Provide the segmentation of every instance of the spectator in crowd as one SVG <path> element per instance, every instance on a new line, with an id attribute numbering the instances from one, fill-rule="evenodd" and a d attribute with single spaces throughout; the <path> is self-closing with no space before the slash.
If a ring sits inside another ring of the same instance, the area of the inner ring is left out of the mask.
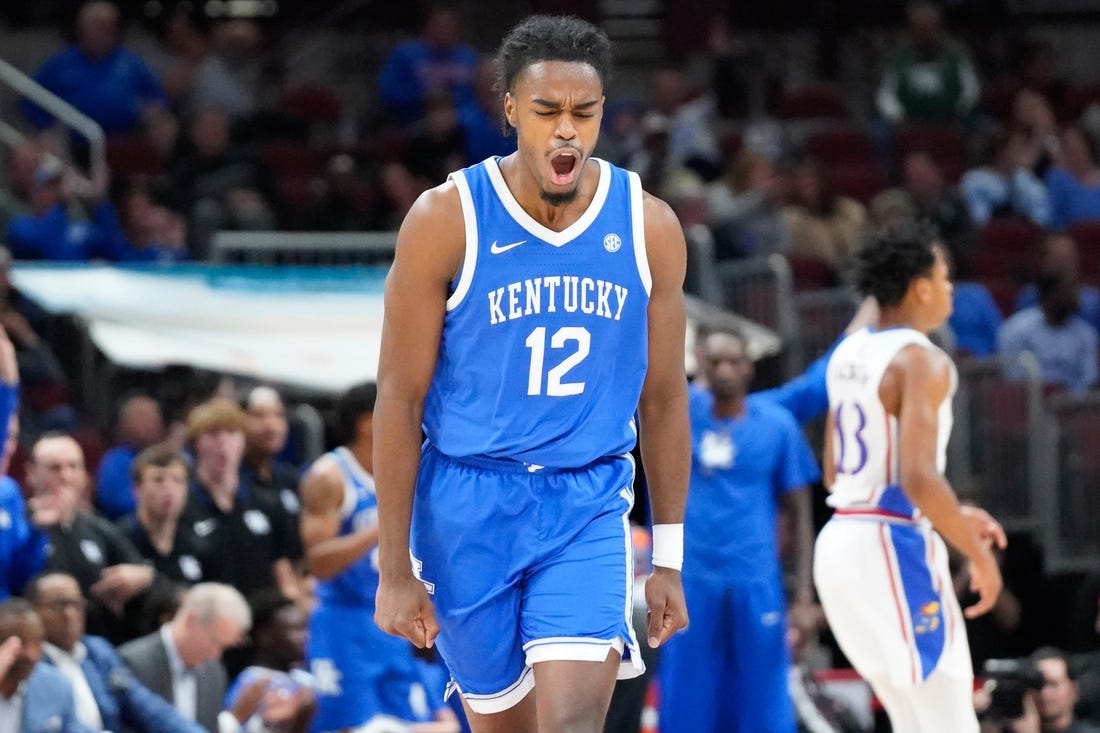
<path id="1" fill-rule="evenodd" d="M 424 104 L 430 92 L 441 90 L 449 93 L 456 107 L 461 110 L 476 104 L 475 81 L 478 75 L 479 57 L 472 48 L 460 42 L 460 17 L 456 8 L 437 3 L 429 8 L 419 38 L 397 45 L 383 63 L 378 79 L 379 93 L 382 101 L 395 121 L 409 127 L 424 116 Z"/>
<path id="2" fill-rule="evenodd" d="M 715 236 L 716 254 L 719 260 L 755 256 L 764 256 L 779 251 L 785 238 L 780 210 L 783 181 L 778 175 L 773 164 L 766 156 L 746 148 L 729 159 L 726 175 L 708 185 L 707 199 L 708 222 Z"/>
<path id="3" fill-rule="evenodd" d="M 243 726 L 248 733 L 306 733 L 316 710 L 316 699 L 313 689 L 314 679 L 304 670 L 307 616 L 297 604 L 274 590 L 260 591 L 249 599 L 253 617 L 252 648 L 254 663 L 237 677 L 226 694 L 226 705 L 231 709 L 256 680 L 267 679 L 267 686 L 257 710 Z"/>
<path id="4" fill-rule="evenodd" d="M 240 471 L 245 445 L 246 416 L 236 403 L 224 398 L 216 398 L 193 409 L 188 417 L 187 438 L 195 457 L 190 493 L 183 517 L 199 537 L 205 539 L 214 551 L 232 560 L 222 564 L 220 579 L 245 595 L 273 585 L 294 599 L 299 596 L 293 562 L 299 559 L 297 533 L 291 519 L 278 500 L 254 489 L 242 480 Z"/>
<path id="5" fill-rule="evenodd" d="M 265 230 L 274 228 L 277 224 L 280 198 L 271 173 L 259 160 L 231 143 L 229 120 L 225 113 L 215 108 L 208 107 L 196 112 L 189 125 L 187 145 L 183 146 L 169 170 L 169 176 L 172 181 L 172 208 L 189 214 L 192 239 L 192 251 L 198 257 L 205 254 L 209 238 L 219 229 Z"/>
<path id="6" fill-rule="evenodd" d="M 928 122 L 945 122 L 968 119 L 980 100 L 980 86 L 978 77 L 965 46 L 947 35 L 943 27 L 942 11 L 936 3 L 929 0 L 914 0 L 908 4 L 906 11 L 907 33 L 885 59 L 875 101 L 878 113 L 886 122 L 897 123 L 905 121 Z"/>
<path id="7" fill-rule="evenodd" d="M 106 196 L 106 185 L 99 185 L 86 201 L 71 195 L 66 183 L 63 164 L 55 158 L 45 158 L 34 174 L 30 194 L 31 213 L 13 217 L 8 221 L 7 240 L 15 259 L 62 261 L 86 261 L 97 259 L 112 261 L 128 261 L 140 259 L 140 255 L 127 240 L 113 206 Z M 88 219 L 72 211 L 82 209 L 86 204 L 89 214 Z"/>
<path id="8" fill-rule="evenodd" d="M 158 79 L 138 55 L 120 44 L 119 11 L 112 2 L 93 1 L 82 6 L 76 20 L 77 43 L 49 59 L 34 76 L 37 82 L 72 105 L 102 126 L 107 136 L 133 132 L 150 107 L 159 107 L 166 102 L 164 91 Z M 23 100 L 21 108 L 30 121 L 39 128 L 49 127 L 55 119 L 49 113 L 27 100 Z"/>
<path id="9" fill-rule="evenodd" d="M 480 61 L 475 86 L 474 104 L 463 107 L 458 110 L 459 124 L 464 131 L 466 160 L 473 164 L 492 156 L 505 156 L 516 150 L 516 140 L 504 131 L 504 122 L 500 112 L 502 108 L 501 93 L 496 87 L 496 68 L 492 56 L 486 56 Z"/>
<path id="10" fill-rule="evenodd" d="M 1045 185 L 1031 170 L 1032 161 L 1023 138 L 1001 131 L 990 140 L 985 165 L 967 171 L 961 179 L 960 190 L 967 204 L 971 220 L 980 227 L 996 216 L 1018 216 L 1026 218 L 1039 226 L 1047 226 L 1051 217 L 1050 201 Z"/>
<path id="11" fill-rule="evenodd" d="M 126 616 L 140 611 L 137 604 L 126 608 L 151 586 L 156 578 L 153 568 L 146 564 L 138 551 L 113 524 L 81 508 L 87 500 L 88 477 L 81 447 L 72 437 L 58 433 L 46 433 L 32 446 L 28 459 L 27 481 L 31 496 L 28 502 L 31 523 L 40 531 L 38 542 L 47 544 L 45 570 L 64 572 L 75 577 L 83 594 L 90 599 L 87 622 L 89 630 L 117 642 L 126 638 L 133 629 Z"/>
<path id="12" fill-rule="evenodd" d="M 790 204 L 783 209 L 783 226 L 787 239 L 787 251 L 793 254 L 819 259 L 825 263 L 835 272 L 840 273 L 846 268 L 848 260 L 859 248 L 867 226 L 867 212 L 859 202 L 841 195 L 834 190 L 828 171 L 815 159 L 807 158 L 798 165 L 792 176 Z"/>
<path id="13" fill-rule="evenodd" d="M 685 544 L 684 584 L 686 597 L 694 615 L 690 627 L 667 642 L 661 661 L 661 724 L 671 731 L 773 731 L 794 730 L 793 710 L 787 693 L 789 658 L 786 642 L 786 604 L 776 537 L 780 505 L 791 514 L 797 560 L 795 606 L 799 615 L 814 602 L 811 576 L 813 532 L 808 486 L 820 477 L 812 452 L 792 415 L 766 397 L 746 395 L 754 372 L 742 335 L 717 331 L 705 335 L 702 366 L 707 386 L 692 392 L 693 467 L 684 523 L 696 528 Z"/>
<path id="14" fill-rule="evenodd" d="M 34 175 L 40 164 L 43 154 L 41 146 L 33 140 L 25 140 L 9 149 L 6 161 L 6 174 L 0 185 L 0 231 L 6 231 L 9 220 L 14 216 L 30 214 L 29 202 L 31 187 Z"/>
<path id="15" fill-rule="evenodd" d="M 371 221 L 375 223 L 374 229 L 389 231 L 396 231 L 417 198 L 425 189 L 414 177 L 402 163 L 395 161 L 382 164 L 379 172 L 378 191 L 371 214 Z"/>
<path id="16" fill-rule="evenodd" d="M 181 214 L 161 204 L 147 186 L 135 184 L 128 187 L 123 195 L 121 206 L 123 228 L 129 241 L 136 252 L 135 259 L 163 264 L 169 264 L 189 259 L 187 221 Z"/>
<path id="17" fill-rule="evenodd" d="M 1078 700 L 1078 688 L 1076 680 L 1076 673 L 1065 653 L 1052 647 L 1043 647 L 1032 653 L 1031 659 L 1043 675 L 1045 682 L 1037 697 L 1037 704 L 1041 727 L 1041 733 L 1100 733 L 1100 729 L 1075 717 L 1074 708 Z"/>
<path id="18" fill-rule="evenodd" d="M 1056 52 L 1053 44 L 1048 39 L 1033 39 L 1025 44 L 1020 58 L 1019 69 L 1019 80 L 1020 86 L 1041 96 L 1051 108 L 1061 107 L 1065 101 L 1069 86 L 1068 81 L 1058 73 Z"/>
<path id="19" fill-rule="evenodd" d="M 298 485 L 300 473 L 297 467 L 279 457 L 286 449 L 289 430 L 286 409 L 280 394 L 272 387 L 261 384 L 248 391 L 243 402 L 246 431 L 245 453 L 241 468 L 243 481 L 253 488 L 279 500 L 296 526 L 300 509 L 298 498 Z"/>
<path id="20" fill-rule="evenodd" d="M 131 481 L 137 502 L 134 512 L 120 519 L 117 525 L 146 560 L 169 581 L 187 586 L 219 576 L 221 563 L 234 561 L 232 557 L 219 557 L 208 542 L 198 537 L 191 525 L 179 522 L 188 494 L 187 461 L 182 453 L 165 444 L 158 444 L 141 451 L 131 465 Z"/>
<path id="21" fill-rule="evenodd" d="M 419 179 L 425 188 L 441 184 L 450 172 L 462 168 L 467 164 L 465 131 L 459 124 L 458 112 L 449 94 L 444 90 L 434 90 L 426 94 L 423 101 L 423 117 L 415 127 L 404 157 L 404 162 L 411 174 Z"/>
<path id="22" fill-rule="evenodd" d="M 1016 313 L 1004 322 L 998 335 L 998 351 L 1002 359 L 1005 375 L 1010 378 L 1026 378 L 1027 370 L 1020 362 L 1023 352 L 1029 352 L 1038 363 L 1042 380 L 1047 383 L 1062 386 L 1075 393 L 1084 393 L 1094 385 L 1097 379 L 1097 331 L 1076 314 L 1079 306 L 1078 282 L 1070 276 L 1060 273 L 1052 273 L 1039 278 L 1037 285 L 1039 304 Z"/>
<path id="23" fill-rule="evenodd" d="M 871 204 L 872 208 L 876 208 L 879 201 L 889 196 L 906 195 L 910 203 L 914 218 L 928 221 L 935 226 L 943 241 L 954 256 L 967 249 L 974 233 L 966 203 L 957 191 L 945 180 L 942 168 L 930 152 L 922 149 L 915 149 L 906 154 L 902 161 L 902 179 L 900 188 L 889 189 L 875 197 Z"/>
<path id="24" fill-rule="evenodd" d="M 964 281 L 955 281 L 953 292 L 953 310 L 948 322 L 955 338 L 955 346 L 958 351 L 978 357 L 987 357 L 996 353 L 998 333 L 1003 321 L 1003 317 L 988 288 L 980 282 Z"/>
<path id="25" fill-rule="evenodd" d="M 1060 231 L 1046 233 L 1042 243 L 1038 269 L 1039 275 L 1061 273 L 1073 279 L 1080 280 L 1080 269 L 1078 249 L 1076 240 L 1070 232 Z M 1079 288 L 1079 307 L 1076 313 L 1100 333 L 1100 289 L 1092 285 L 1081 284 Z M 1015 306 L 1017 312 L 1038 304 L 1038 290 L 1035 283 L 1028 283 L 1019 289 Z"/>
<path id="26" fill-rule="evenodd" d="M 323 191 L 306 218 L 308 228 L 312 231 L 342 231 L 375 229 L 371 216 L 369 190 L 359 177 L 355 159 L 346 152 L 332 157 L 326 164 L 323 185 Z"/>
<path id="27" fill-rule="evenodd" d="M 1061 135 L 1061 153 L 1057 164 L 1046 173 L 1046 180 L 1052 208 L 1050 224 L 1053 228 L 1060 229 L 1082 221 L 1100 220 L 1100 168 L 1093 143 L 1081 127 L 1072 126 L 1066 128 Z"/>
<path id="28" fill-rule="evenodd" d="M 132 512 L 135 506 L 134 486 L 131 480 L 131 466 L 136 455 L 142 450 L 162 440 L 164 436 L 163 420 L 159 404 L 149 394 L 135 393 L 123 398 L 118 409 L 117 431 L 120 443 L 106 452 L 100 461 L 97 473 L 95 504 L 104 517 L 114 520 Z"/>
<path id="29" fill-rule="evenodd" d="M 1060 143 L 1056 118 L 1050 103 L 1040 94 L 1031 89 L 1020 89 L 1013 100 L 1010 134 L 1020 138 L 1027 152 L 1026 157 L 1034 174 L 1043 180 L 1060 151 Z"/>
<path id="30" fill-rule="evenodd" d="M 188 117 L 205 109 L 216 109 L 223 113 L 233 122 L 241 122 L 255 115 L 267 101 L 265 97 L 266 77 L 265 61 L 261 53 L 264 41 L 262 29 L 253 20 L 238 18 L 219 23 L 213 30 L 209 42 L 195 67 L 186 96 L 181 101 L 181 113 Z"/>
<path id="31" fill-rule="evenodd" d="M 47 662 L 53 664 L 72 684 L 78 720 L 92 731 L 115 731 L 132 730 L 144 733 L 205 733 L 197 724 L 182 717 L 173 707 L 136 680 L 114 648 L 105 638 L 85 634 L 85 599 L 75 578 L 63 573 L 50 573 L 37 578 L 28 586 L 27 596 L 41 619 L 45 634 L 44 653 Z"/>
<path id="32" fill-rule="evenodd" d="M 712 180 L 720 174 L 722 157 L 718 143 L 712 128 L 712 123 L 717 115 L 712 97 L 706 94 L 700 95 L 695 93 L 682 69 L 673 65 L 655 70 L 650 76 L 648 86 L 648 109 L 643 118 L 643 126 L 648 118 L 654 124 L 661 123 L 668 131 L 668 152 L 671 168 L 688 167 L 706 180 Z"/>
<path id="33" fill-rule="evenodd" d="M 45 635 L 42 622 L 31 604 L 21 598 L 11 598 L 0 603 L 0 709 L 0 729 L 22 733 L 45 731 L 60 733 L 90 733 L 77 719 L 72 687 L 67 678 L 53 666 L 40 663 Z"/>
<path id="34" fill-rule="evenodd" d="M 175 707 L 186 719 L 195 721 L 210 733 L 236 729 L 251 717 L 262 693 L 262 684 L 251 691 L 238 708 L 223 712 L 223 700 L 227 687 L 227 674 L 220 657 L 229 649 L 239 644 L 251 627 L 251 611 L 245 599 L 232 587 L 217 583 L 201 583 L 190 589 L 172 620 L 158 630 L 123 645 L 118 652 L 139 681 Z"/>

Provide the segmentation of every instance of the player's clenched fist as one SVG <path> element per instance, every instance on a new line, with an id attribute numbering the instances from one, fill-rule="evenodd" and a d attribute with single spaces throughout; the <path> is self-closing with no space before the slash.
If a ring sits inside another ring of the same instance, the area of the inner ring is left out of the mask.
<path id="1" fill-rule="evenodd" d="M 381 578 L 376 598 L 375 621 L 379 628 L 387 633 L 407 639 L 419 648 L 432 647 L 439 630 L 433 607 L 427 592 L 422 583 L 411 574 L 397 579 Z"/>

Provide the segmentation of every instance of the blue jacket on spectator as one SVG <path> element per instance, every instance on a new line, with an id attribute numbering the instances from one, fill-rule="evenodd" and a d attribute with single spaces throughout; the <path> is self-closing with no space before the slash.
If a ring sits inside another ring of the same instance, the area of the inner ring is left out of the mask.
<path id="1" fill-rule="evenodd" d="M 31 527 L 26 517 L 26 509 L 19 485 L 7 475 L 0 478 L 0 601 L 21 594 L 27 582 L 42 569 L 45 558 L 45 544 L 43 536 Z"/>
<path id="2" fill-rule="evenodd" d="M 1085 393 L 1097 382 L 1098 372 L 1097 356 L 1098 336 L 1096 330 L 1078 316 L 1072 315 L 1062 326 L 1050 326 L 1040 306 L 1036 306 L 1017 313 L 1003 323 L 998 336 L 998 350 L 1004 362 L 1004 374 L 1011 379 L 1024 379 L 1028 375 L 1019 362 L 1020 353 L 1031 352 L 1039 363 L 1042 380 L 1047 383 L 1063 385 L 1074 393 Z"/>
<path id="3" fill-rule="evenodd" d="M 960 281 L 954 284 L 953 303 L 953 312 L 949 319 L 949 324 L 954 333 L 957 348 L 979 357 L 991 356 L 996 353 L 998 331 L 1003 321 L 1003 317 L 989 290 L 982 283 Z"/>
<path id="4" fill-rule="evenodd" d="M 132 247 L 123 232 L 113 208 L 109 203 L 103 202 L 94 207 L 91 221 L 72 220 L 65 202 L 56 204 L 40 216 L 26 215 L 13 217 L 8 224 L 7 242 L 15 259 L 88 262 L 94 258 L 116 262 L 144 260 L 142 253 Z"/>
<path id="5" fill-rule="evenodd" d="M 207 733 L 203 727 L 184 718 L 172 705 L 140 683 L 135 677 L 110 643 L 102 637 L 86 635 L 81 639 L 88 653 L 80 665 L 98 706 L 105 730 L 116 731 L 135 729 L 151 733 Z M 51 665 L 48 655 L 43 655 L 42 661 Z"/>
<path id="6" fill-rule="evenodd" d="M 138 451 L 132 446 L 125 444 L 110 449 L 103 455 L 98 468 L 96 488 L 95 504 L 108 519 L 115 520 L 134 511 L 136 504 L 130 470 Z"/>
<path id="7" fill-rule="evenodd" d="M 26 683 L 23 704 L 21 733 L 93 733 L 77 720 L 72 689 L 69 680 L 59 671 L 51 665 L 43 661 L 36 664 Z"/>
<path id="8" fill-rule="evenodd" d="M 400 123 L 411 124 L 422 117 L 421 106 L 428 91 L 437 88 L 446 89 L 451 94 L 455 107 L 460 111 L 475 104 L 474 82 L 476 78 L 479 61 L 477 53 L 469 46 L 459 45 L 446 49 L 433 49 L 421 40 L 413 40 L 397 46 L 385 61 L 379 74 L 378 83 L 381 98 Z"/>
<path id="9" fill-rule="evenodd" d="M 1090 186 L 1080 183 L 1070 172 L 1058 167 L 1051 167 L 1046 176 L 1046 180 L 1052 212 L 1049 224 L 1052 229 L 1062 229 L 1082 221 L 1100 219 L 1100 186 Z"/>
<path id="10" fill-rule="evenodd" d="M 1100 289 L 1089 285 L 1080 285 L 1079 290 L 1079 308 L 1076 313 L 1100 333 Z M 1037 287 L 1032 283 L 1024 286 L 1018 291 L 1015 306 L 1017 312 L 1039 304 L 1039 296 Z"/>
<path id="11" fill-rule="evenodd" d="M 108 136 L 131 132 L 137 123 L 143 106 L 150 102 L 166 102 L 166 95 L 157 77 L 137 54 L 120 46 L 103 58 L 91 59 L 77 46 L 72 46 L 52 57 L 39 69 L 34 78 L 47 89 L 68 102 L 101 125 Z M 38 129 L 53 125 L 54 116 L 24 98 L 20 104 L 23 113 Z"/>

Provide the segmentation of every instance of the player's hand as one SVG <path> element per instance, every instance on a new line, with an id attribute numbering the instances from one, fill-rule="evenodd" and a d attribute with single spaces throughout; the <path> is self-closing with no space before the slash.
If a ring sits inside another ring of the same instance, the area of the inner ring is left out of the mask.
<path id="1" fill-rule="evenodd" d="M 656 566 L 645 584 L 645 593 L 648 610 L 647 615 L 647 631 L 648 643 L 651 648 L 656 648 L 662 644 L 676 632 L 686 627 L 688 623 L 688 615 L 680 571 Z"/>
<path id="2" fill-rule="evenodd" d="M 375 621 L 379 628 L 387 633 L 407 639 L 419 648 L 432 647 L 439 630 L 433 606 L 423 583 L 411 574 L 394 578 L 381 578 L 376 596 Z"/>
<path id="3" fill-rule="evenodd" d="M 1003 551 L 1007 546 L 1007 537 L 1002 525 L 987 512 L 979 507 L 965 504 L 960 506 L 960 511 L 973 531 L 987 547 L 994 546 Z"/>
<path id="4" fill-rule="evenodd" d="M 968 618 L 976 618 L 988 612 L 993 608 L 1002 589 L 1003 582 L 999 566 L 991 551 L 987 549 L 978 557 L 970 560 L 968 564 L 970 579 L 970 589 L 979 595 L 979 600 L 964 611 L 964 615 Z"/>

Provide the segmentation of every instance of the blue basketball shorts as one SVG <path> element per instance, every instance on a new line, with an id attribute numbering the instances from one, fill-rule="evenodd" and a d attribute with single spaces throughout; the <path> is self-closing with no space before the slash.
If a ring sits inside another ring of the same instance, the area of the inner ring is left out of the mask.
<path id="1" fill-rule="evenodd" d="M 423 451 L 414 504 L 411 539 L 414 569 L 432 596 L 440 628 L 436 644 L 451 673 L 453 685 L 475 712 L 489 714 L 505 710 L 520 702 L 534 686 L 533 665 L 545 661 L 604 661 L 613 649 L 622 655 L 619 679 L 634 677 L 645 671 L 631 624 L 633 608 L 633 551 L 628 515 L 633 504 L 634 465 L 630 456 L 608 458 L 575 470 L 546 469 L 518 463 L 473 459 L 452 460 L 427 443 Z"/>
<path id="2" fill-rule="evenodd" d="M 321 603 L 314 610 L 310 618 L 307 652 L 310 670 L 316 681 L 317 707 L 311 730 L 317 733 L 341 730 L 361 725 L 377 715 L 387 715 L 410 721 L 428 719 L 411 707 L 412 691 L 422 681 L 409 641 L 386 634 L 375 625 L 373 608 L 344 606 Z"/>

